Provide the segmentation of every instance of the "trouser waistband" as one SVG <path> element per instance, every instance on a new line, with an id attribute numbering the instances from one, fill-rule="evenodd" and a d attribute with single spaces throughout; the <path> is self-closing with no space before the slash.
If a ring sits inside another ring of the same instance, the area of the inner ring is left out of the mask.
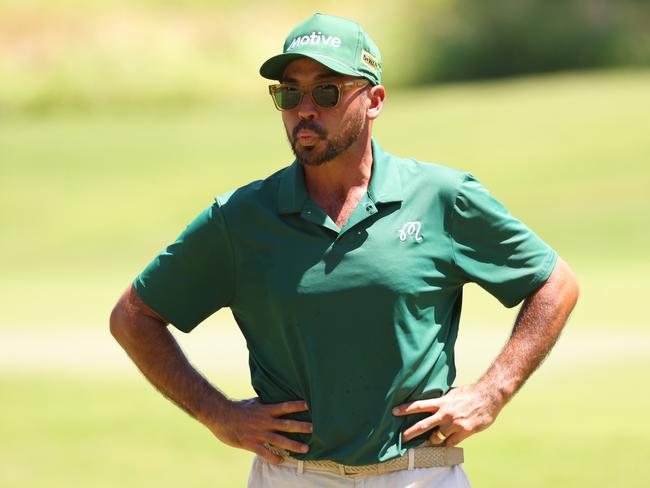
<path id="1" fill-rule="evenodd" d="M 380 474 L 409 469 L 451 466 L 463 463 L 464 459 L 463 449 L 456 447 L 428 446 L 420 446 L 408 449 L 406 455 L 380 463 L 357 466 L 350 466 L 327 460 L 299 460 L 292 457 L 288 451 L 271 446 L 267 446 L 270 451 L 283 457 L 285 464 L 295 465 L 299 473 L 305 470 L 330 472 L 344 476 L 363 476 Z"/>

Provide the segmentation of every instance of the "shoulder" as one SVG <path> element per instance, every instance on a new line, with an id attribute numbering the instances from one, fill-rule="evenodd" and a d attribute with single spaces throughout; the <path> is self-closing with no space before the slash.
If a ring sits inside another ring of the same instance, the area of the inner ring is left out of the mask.
<path id="1" fill-rule="evenodd" d="M 214 206 L 219 207 L 224 214 L 235 215 L 252 211 L 262 208 L 275 210 L 277 207 L 277 198 L 280 182 L 285 173 L 289 170 L 290 165 L 277 171 L 264 179 L 254 181 L 240 187 L 224 193 L 216 197 Z"/>
<path id="2" fill-rule="evenodd" d="M 465 182 L 472 178 L 471 174 L 461 169 L 451 166 L 445 165 L 435 162 L 427 162 L 418 160 L 411 158 L 403 158 L 391 155 L 391 164 L 395 164 L 398 168 L 403 189 L 407 193 L 418 193 L 422 192 L 435 198 L 453 202 Z"/>

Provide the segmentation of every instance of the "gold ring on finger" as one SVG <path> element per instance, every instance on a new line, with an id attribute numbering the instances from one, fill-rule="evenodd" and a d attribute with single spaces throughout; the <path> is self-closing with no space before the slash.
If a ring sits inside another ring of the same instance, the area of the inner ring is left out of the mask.
<path id="1" fill-rule="evenodd" d="M 440 430 L 441 429 L 437 429 L 435 433 L 436 437 L 441 441 L 444 442 L 447 438 L 449 436 L 444 435 Z"/>

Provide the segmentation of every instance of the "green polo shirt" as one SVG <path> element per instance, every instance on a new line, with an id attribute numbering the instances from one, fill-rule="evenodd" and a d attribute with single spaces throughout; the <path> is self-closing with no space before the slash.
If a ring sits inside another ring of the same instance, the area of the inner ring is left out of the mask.
<path id="1" fill-rule="evenodd" d="M 188 332 L 221 307 L 229 307 L 247 342 L 252 385 L 264 403 L 305 399 L 311 410 L 290 417 L 314 422 L 312 435 L 286 434 L 311 445 L 308 454 L 295 456 L 304 459 L 329 459 L 350 465 L 376 463 L 405 454 L 407 448 L 422 441 L 422 437 L 403 444 L 400 432 L 424 416 L 396 417 L 390 413 L 393 406 L 412 400 L 439 397 L 450 389 L 455 377 L 454 348 L 460 317 L 463 284 L 475 282 L 508 307 L 515 306 L 545 282 L 556 263 L 556 253 L 494 198 L 468 173 L 386 154 L 373 139 L 373 167 L 369 189 L 341 229 L 307 195 L 302 167 L 296 162 L 261 181 L 257 181 L 222 196 L 194 220 L 179 237 L 135 279 L 134 286 L 143 300 L 180 330 Z"/>

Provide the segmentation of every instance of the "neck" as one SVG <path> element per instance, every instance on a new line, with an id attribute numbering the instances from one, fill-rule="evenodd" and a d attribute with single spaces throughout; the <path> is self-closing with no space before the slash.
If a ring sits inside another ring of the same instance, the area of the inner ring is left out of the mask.
<path id="1" fill-rule="evenodd" d="M 312 198 L 318 201 L 325 197 L 337 199 L 343 199 L 352 192 L 366 191 L 370 180 L 372 171 L 372 158 L 371 139 L 369 135 L 365 137 L 361 137 L 347 150 L 336 158 L 321 165 L 315 166 L 304 166 L 305 181 L 308 192 Z"/>
<path id="2" fill-rule="evenodd" d="M 371 139 L 368 134 L 367 137 L 361 138 L 347 150 L 336 158 L 319 166 L 305 166 L 304 171 L 307 190 L 312 200 L 341 228 L 355 209 L 359 201 L 367 190 L 371 178 L 373 161 L 372 156 Z"/>

